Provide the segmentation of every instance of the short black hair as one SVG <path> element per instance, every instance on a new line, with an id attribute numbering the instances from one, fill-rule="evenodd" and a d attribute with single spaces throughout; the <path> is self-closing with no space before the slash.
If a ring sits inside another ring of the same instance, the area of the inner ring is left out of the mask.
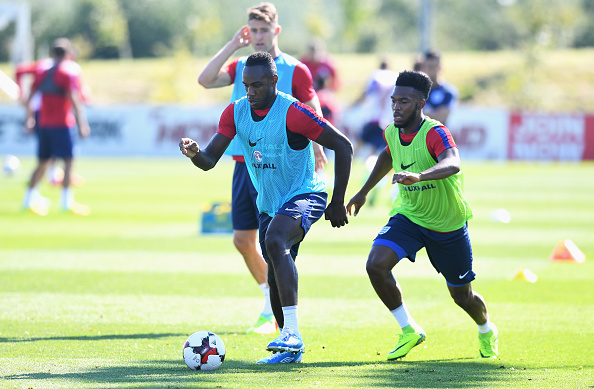
<path id="1" fill-rule="evenodd" d="M 432 49 L 428 49 L 430 50 L 425 51 L 423 55 L 424 55 L 425 60 L 428 60 L 435 59 L 439 61 L 441 60 L 441 54 L 439 51 Z"/>
<path id="2" fill-rule="evenodd" d="M 64 58 L 68 54 L 72 54 L 73 50 L 70 40 L 66 38 L 59 38 L 54 41 L 52 45 L 51 52 L 52 56 L 58 59 Z"/>
<path id="3" fill-rule="evenodd" d="M 257 51 L 248 56 L 245 65 L 246 67 L 253 66 L 263 66 L 269 69 L 273 75 L 277 74 L 277 68 L 273 58 L 272 58 L 271 54 L 266 51 Z"/>
<path id="4" fill-rule="evenodd" d="M 429 93 L 431 89 L 432 83 L 431 79 L 425 73 L 417 71 L 413 71 L 405 70 L 399 74 L 395 84 L 397 86 L 411 87 L 422 94 L 425 100 L 429 97 Z"/>

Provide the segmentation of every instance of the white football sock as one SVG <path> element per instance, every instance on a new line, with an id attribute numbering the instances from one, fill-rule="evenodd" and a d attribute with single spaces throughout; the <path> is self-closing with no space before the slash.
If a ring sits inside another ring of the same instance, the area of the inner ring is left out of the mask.
<path id="1" fill-rule="evenodd" d="M 478 329 L 479 333 L 484 334 L 485 334 L 492 330 L 492 324 L 489 319 L 489 317 L 487 314 L 487 321 L 483 324 L 478 324 Z"/>
<path id="2" fill-rule="evenodd" d="M 284 324 L 283 329 L 288 329 L 298 336 L 301 337 L 298 327 L 297 312 L 297 305 L 291 306 L 282 307 L 284 319 Z"/>
<path id="3" fill-rule="evenodd" d="M 73 190 L 69 187 L 67 188 L 63 188 L 61 198 L 61 206 L 63 210 L 70 210 L 74 202 L 74 195 Z"/>
<path id="4" fill-rule="evenodd" d="M 32 200 L 35 196 L 34 197 L 34 192 L 37 190 L 34 188 L 27 188 L 25 194 L 23 198 L 23 204 L 22 202 L 23 207 L 27 208 L 31 206 Z"/>
<path id="5" fill-rule="evenodd" d="M 404 328 L 410 325 L 415 326 L 416 326 L 416 324 L 414 320 L 408 311 L 405 303 L 403 302 L 401 306 L 395 309 L 390 311 L 398 322 L 401 328 Z"/>
<path id="6" fill-rule="evenodd" d="M 268 315 L 272 314 L 273 313 L 270 300 L 270 289 L 268 284 L 266 283 L 261 283 L 263 284 L 259 284 L 259 286 L 263 293 L 265 298 L 265 304 L 261 314 Z"/>
<path id="7" fill-rule="evenodd" d="M 42 206 L 47 206 L 48 208 L 51 202 L 48 198 L 41 195 L 37 185 L 32 188 L 27 188 L 23 200 L 23 207 L 28 208 L 33 204 L 38 204 Z"/>

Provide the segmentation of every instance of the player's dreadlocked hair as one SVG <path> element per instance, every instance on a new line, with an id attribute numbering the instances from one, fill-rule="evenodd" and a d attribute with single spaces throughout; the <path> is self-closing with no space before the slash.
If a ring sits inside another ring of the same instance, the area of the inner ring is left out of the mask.
<path id="1" fill-rule="evenodd" d="M 396 82 L 395 86 L 400 86 L 411 87 L 422 94 L 423 98 L 426 99 L 428 98 L 432 83 L 431 79 L 424 73 L 417 71 L 407 71 L 400 72 Z"/>
<path id="2" fill-rule="evenodd" d="M 245 65 L 246 67 L 251 66 L 263 66 L 270 69 L 271 75 L 275 75 L 277 72 L 277 68 L 273 58 L 272 58 L 271 54 L 266 51 L 257 51 L 248 56 Z"/>

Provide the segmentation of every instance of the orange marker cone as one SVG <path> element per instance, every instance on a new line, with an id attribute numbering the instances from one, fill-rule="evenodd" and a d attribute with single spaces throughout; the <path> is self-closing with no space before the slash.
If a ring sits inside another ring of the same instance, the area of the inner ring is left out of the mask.
<path id="1" fill-rule="evenodd" d="M 585 254 L 570 240 L 565 240 L 559 242 L 555 247 L 551 255 L 551 261 L 556 262 L 570 262 L 583 263 L 585 260 Z"/>
<path id="2" fill-rule="evenodd" d="M 534 283 L 538 280 L 538 276 L 528 269 L 520 269 L 513 279 L 518 280 L 522 280 Z"/>

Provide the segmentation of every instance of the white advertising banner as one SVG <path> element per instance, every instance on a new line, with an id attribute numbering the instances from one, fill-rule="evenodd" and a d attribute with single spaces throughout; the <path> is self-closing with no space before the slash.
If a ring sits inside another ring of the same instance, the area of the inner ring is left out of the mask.
<path id="1" fill-rule="evenodd" d="M 91 137 L 77 141 L 80 155 L 132 156 L 179 156 L 178 142 L 181 137 L 191 137 L 204 146 L 217 129 L 219 118 L 225 106 L 204 107 L 154 106 L 133 106 L 99 108 L 87 107 L 87 115 L 91 130 Z M 37 143 L 35 137 L 24 133 L 24 109 L 17 105 L 0 106 L 0 154 L 35 155 Z"/>
<path id="2" fill-rule="evenodd" d="M 505 160 L 507 157 L 507 149 L 509 118 L 509 113 L 503 109 L 498 109 L 459 107 L 449 117 L 447 126 L 450 130 L 457 146 L 461 157 L 464 160 L 472 159 L 473 160 Z"/>
<path id="3" fill-rule="evenodd" d="M 449 117 L 448 124 L 463 160 L 505 160 L 510 159 L 533 160 L 571 160 L 594 159 L 594 116 L 578 114 L 548 114 L 510 113 L 504 109 L 459 107 Z M 113 156 L 179 156 L 178 142 L 181 137 L 190 137 L 205 145 L 217 129 L 220 116 L 226 105 L 208 106 L 165 106 L 132 105 L 114 107 L 87 107 L 87 113 L 92 132 L 90 137 L 78 142 L 80 155 Z M 35 137 L 24 133 L 24 110 L 20 105 L 0 105 L 0 154 L 35 155 L 37 143 Z M 346 110 L 342 116 L 342 123 L 337 126 L 353 141 L 367 119 L 364 109 Z"/>

